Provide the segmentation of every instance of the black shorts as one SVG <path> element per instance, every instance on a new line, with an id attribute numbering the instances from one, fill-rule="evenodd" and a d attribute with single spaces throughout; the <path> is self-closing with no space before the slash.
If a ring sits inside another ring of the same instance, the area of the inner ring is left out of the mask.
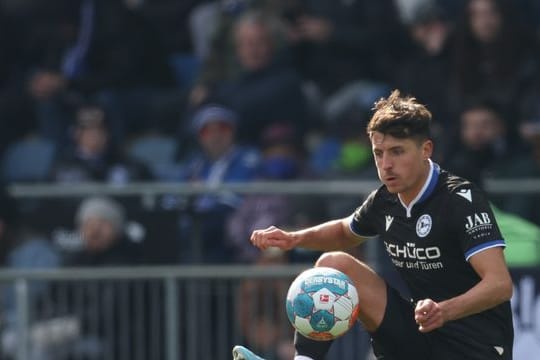
<path id="1" fill-rule="evenodd" d="M 382 323 L 376 331 L 371 334 L 374 352 L 378 359 L 391 360 L 410 360 L 423 359 L 427 360 L 432 358 L 431 348 L 427 334 L 419 333 L 418 326 L 414 319 L 414 304 L 404 298 L 393 288 L 387 285 L 387 304 Z"/>
<path id="2" fill-rule="evenodd" d="M 448 360 L 463 359 L 508 360 L 512 359 L 511 345 L 507 344 L 508 352 L 501 356 L 496 353 L 492 346 L 486 344 L 472 343 L 463 338 L 459 340 L 445 336 L 442 332 L 436 330 L 425 334 L 420 332 L 414 318 L 414 304 L 412 300 L 408 300 L 401 296 L 398 291 L 387 285 L 387 304 L 382 322 L 378 329 L 371 334 L 373 349 L 377 359 L 392 360 Z"/>

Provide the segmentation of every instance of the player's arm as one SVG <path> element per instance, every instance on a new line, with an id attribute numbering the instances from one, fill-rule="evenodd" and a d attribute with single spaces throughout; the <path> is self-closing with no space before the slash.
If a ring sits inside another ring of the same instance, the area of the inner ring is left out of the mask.
<path id="1" fill-rule="evenodd" d="M 474 314 L 478 313 L 496 306 L 503 302 L 507 301 L 511 298 L 513 289 L 512 280 L 505 262 L 503 254 L 503 249 L 499 247 L 487 249 L 476 254 L 469 259 L 471 265 L 481 279 L 476 285 L 466 292 L 456 297 L 437 303 L 429 299 L 419 301 L 415 311 L 415 319 L 420 326 L 419 330 L 423 332 L 428 332 L 440 327 L 446 322 L 459 319 Z"/>
<path id="2" fill-rule="evenodd" d="M 297 247 L 322 251 L 328 251 L 346 249 L 356 246 L 366 239 L 353 233 L 350 228 L 351 217 L 340 219 L 332 220 L 319 225 L 296 231 L 288 232 L 273 226 L 263 230 L 258 230 L 254 231 L 251 237 L 251 242 L 256 246 L 262 249 L 270 247 L 276 247 L 287 250 Z"/>
<path id="3" fill-rule="evenodd" d="M 460 244 L 464 256 L 480 279 L 476 284 L 464 293 L 453 298 L 437 303 L 429 299 L 418 302 L 415 312 L 415 317 L 420 326 L 420 330 L 426 332 L 438 328 L 446 322 L 458 319 L 487 310 L 511 298 L 513 289 L 510 275 L 504 259 L 503 250 L 505 244 L 488 201 L 484 193 L 476 188 L 466 185 L 457 189 L 453 198 L 455 208 L 448 220 L 450 222 L 449 227 L 455 231 L 455 242 Z"/>

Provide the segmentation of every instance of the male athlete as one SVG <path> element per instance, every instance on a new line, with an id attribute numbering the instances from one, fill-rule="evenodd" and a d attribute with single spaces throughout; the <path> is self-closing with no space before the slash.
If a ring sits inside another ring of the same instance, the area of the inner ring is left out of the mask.
<path id="1" fill-rule="evenodd" d="M 430 160 L 433 148 L 430 132 L 431 113 L 412 97 L 402 97 L 396 89 L 390 96 L 375 103 L 374 113 L 367 128 L 379 177 L 384 185 L 370 194 L 363 204 L 349 217 L 331 221 L 299 231 L 287 232 L 275 227 L 254 231 L 251 237 L 252 244 L 260 248 L 276 247 L 287 250 L 297 247 L 328 251 L 319 258 L 315 265 L 333 267 L 347 274 L 353 281 L 358 290 L 360 305 L 360 320 L 372 337 L 374 350 L 379 359 L 394 360 L 422 359 L 426 360 L 512 360 L 513 331 L 511 310 L 509 300 L 512 294 L 512 282 L 503 255 L 505 245 L 488 202 L 482 192 L 471 183 L 448 173 Z M 388 255 L 410 289 L 413 299 L 407 301 L 364 263 L 344 252 L 335 251 L 352 247 L 375 235 L 384 242 Z M 296 360 L 323 360 L 332 342 L 311 341 L 297 333 L 295 337 Z M 234 360 L 257 360 L 262 359 L 241 345 L 233 349 Z"/>

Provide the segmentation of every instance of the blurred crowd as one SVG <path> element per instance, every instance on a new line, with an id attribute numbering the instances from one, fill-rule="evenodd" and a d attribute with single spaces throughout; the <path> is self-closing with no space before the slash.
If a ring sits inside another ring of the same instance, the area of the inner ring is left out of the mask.
<path id="1" fill-rule="evenodd" d="M 4 184 L 25 183 L 77 184 L 95 182 L 119 186 L 134 182 L 203 183 L 213 187 L 222 183 L 261 180 L 284 181 L 299 179 L 377 179 L 365 130 L 373 102 L 396 88 L 419 99 L 433 111 L 436 162 L 482 186 L 488 178 L 534 178 L 540 176 L 540 6 L 533 0 L 347 0 L 337 1 L 315 0 L 85 0 L 23 1 L 1 0 L 0 5 L 0 171 Z M 305 226 L 330 216 L 343 216 L 359 201 L 330 202 L 272 194 L 241 196 L 230 191 L 185 197 L 171 194 L 158 199 L 163 208 L 178 210 L 174 233 L 179 249 L 173 260 L 181 262 L 254 262 L 260 255 L 245 242 L 252 230 L 273 224 L 288 227 Z M 500 196 L 494 205 L 539 225 L 540 209 L 534 196 Z"/>
<path id="2" fill-rule="evenodd" d="M 373 102 L 396 88 L 419 99 L 434 112 L 435 160 L 458 175 L 465 176 L 481 186 L 490 178 L 534 178 L 540 176 L 540 6 L 533 0 L 376 0 L 218 0 L 87 0 L 21 1 L 1 0 L 0 5 L 0 171 L 4 184 L 33 183 L 81 184 L 90 182 L 117 185 L 139 182 L 203 183 L 212 186 L 227 182 L 247 182 L 257 180 L 288 181 L 298 179 L 377 179 L 365 130 Z M 178 247 L 190 249 L 178 253 L 175 261 L 188 262 L 256 261 L 258 256 L 245 241 L 253 229 L 274 224 L 292 228 L 316 222 L 328 215 L 341 216 L 352 209 L 352 202 L 329 206 L 310 199 L 267 194 L 242 196 L 229 191 L 184 197 L 171 194 L 159 199 L 164 208 L 179 210 L 176 227 Z M 495 205 L 535 223 L 540 223 L 540 210 L 534 197 L 499 196 Z"/>
<path id="3" fill-rule="evenodd" d="M 533 0 L 383 0 L 379 1 L 269 0 L 85 0 L 23 1 L 1 0 L 0 5 L 0 92 L 0 151 L 3 159 L 2 176 L 6 182 L 36 181 L 67 182 L 96 181 L 120 183 L 136 180 L 184 180 L 192 157 L 211 132 L 220 135 L 234 128 L 234 143 L 262 153 L 265 133 L 273 126 L 288 127 L 302 162 L 318 177 L 371 176 L 363 129 L 374 101 L 396 87 L 426 103 L 434 115 L 437 160 L 470 177 L 496 176 L 488 164 L 525 155 L 539 167 L 538 151 L 540 79 L 538 45 L 540 29 L 540 6 Z M 491 134 L 477 134 L 469 122 L 483 109 L 501 121 L 483 122 L 480 128 Z M 462 159 L 482 162 L 482 168 L 472 173 Z M 208 118 L 201 120 L 202 115 L 229 125 L 208 130 Z M 203 111 L 210 106 L 223 109 L 212 114 Z M 38 156 L 30 156 L 26 150 L 31 147 Z M 466 149 L 466 156 L 454 154 Z"/>
<path id="4" fill-rule="evenodd" d="M 377 179 L 365 130 L 373 102 L 396 88 L 426 104 L 433 114 L 436 162 L 484 187 L 486 179 L 540 178 L 540 3 L 535 0 L 33 0 L 0 0 L 0 173 L 2 184 L 33 183 L 77 184 L 95 182 L 119 186 L 134 182 L 202 183 L 212 186 L 227 182 L 282 181 L 305 179 Z M 362 199 L 331 199 L 263 194 L 243 195 L 225 191 L 191 196 L 165 195 L 157 199 L 170 228 L 160 224 L 157 236 L 143 222 L 133 222 L 131 204 L 102 196 L 63 201 L 62 208 L 69 214 L 64 227 L 53 235 L 30 228 L 24 219 L 48 212 L 32 201 L 17 204 L 4 191 L 0 195 L 0 267 L 32 267 L 131 265 L 155 263 L 278 263 L 316 259 L 317 254 L 299 251 L 288 253 L 256 251 L 247 240 L 252 230 L 273 225 L 294 229 L 350 213 Z M 516 238 L 532 237 L 540 242 L 540 207 L 537 196 L 498 196 L 493 206 L 512 214 L 513 230 L 523 231 Z M 246 283 L 244 297 L 258 296 L 255 284 Z M 540 265 L 540 253 L 529 261 Z"/>

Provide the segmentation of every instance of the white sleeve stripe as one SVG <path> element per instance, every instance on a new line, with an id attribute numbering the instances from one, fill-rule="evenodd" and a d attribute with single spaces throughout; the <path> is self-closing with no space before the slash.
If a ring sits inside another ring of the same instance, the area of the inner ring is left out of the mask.
<path id="1" fill-rule="evenodd" d="M 465 259 L 467 261 L 469 261 L 470 258 L 476 254 L 488 249 L 496 247 L 506 247 L 506 244 L 504 243 L 497 243 L 484 247 L 480 248 L 469 254 L 468 253 Z"/>

